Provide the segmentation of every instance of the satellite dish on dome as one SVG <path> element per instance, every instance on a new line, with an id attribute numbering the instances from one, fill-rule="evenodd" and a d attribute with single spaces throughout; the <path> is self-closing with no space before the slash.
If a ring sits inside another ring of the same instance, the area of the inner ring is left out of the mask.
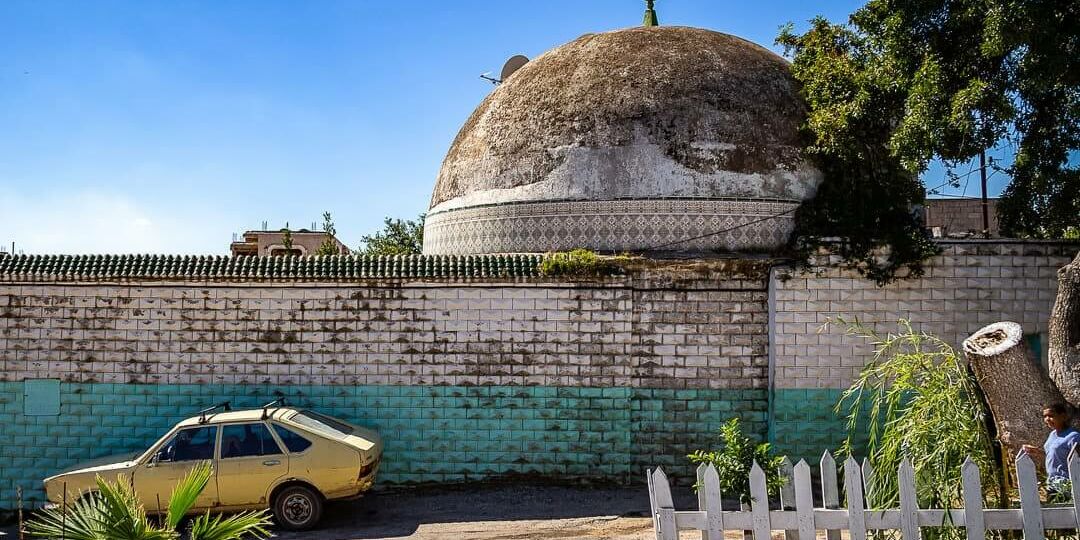
<path id="1" fill-rule="evenodd" d="M 521 54 L 513 56 L 506 61 L 500 73 L 500 80 L 504 82 L 519 69 L 525 65 L 530 60 Z"/>

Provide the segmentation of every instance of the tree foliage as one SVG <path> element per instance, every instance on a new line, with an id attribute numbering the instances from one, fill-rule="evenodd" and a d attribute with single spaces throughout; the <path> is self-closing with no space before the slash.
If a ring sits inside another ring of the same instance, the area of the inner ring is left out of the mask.
<path id="1" fill-rule="evenodd" d="M 968 162 L 984 150 L 1004 143 L 1016 145 L 1015 163 L 1006 170 L 1012 177 L 998 208 L 1003 233 L 1025 236 L 1060 237 L 1068 227 L 1080 224 L 1080 172 L 1069 164 L 1069 154 L 1080 148 L 1080 3 L 1047 0 L 871 0 L 842 25 L 817 17 L 806 32 L 798 35 L 789 24 L 776 39 L 792 58 L 793 75 L 800 81 L 810 110 L 806 127 L 808 152 L 827 176 L 816 199 L 797 215 L 798 230 L 811 250 L 829 235 L 843 238 L 842 255 L 861 266 L 872 278 L 887 282 L 901 266 L 910 266 L 918 273 L 921 259 L 933 252 L 908 208 L 922 200 L 924 188 L 916 179 L 935 158 L 951 168 Z M 885 244 L 893 247 L 884 259 L 871 254 Z"/>
<path id="2" fill-rule="evenodd" d="M 868 277 L 880 283 L 891 281 L 905 266 L 915 275 L 921 274 L 923 260 L 937 252 L 936 248 L 923 231 L 919 220 L 911 208 L 924 199 L 921 183 L 889 148 L 889 134 L 897 121 L 904 100 L 870 50 L 866 37 L 853 29 L 817 18 L 809 31 L 800 36 L 786 28 L 777 40 L 793 53 L 793 75 L 803 83 L 803 93 L 809 107 L 806 131 L 808 153 L 826 177 L 814 199 L 804 204 L 797 212 L 795 238 L 799 259 L 805 262 L 821 247 L 826 246 Z"/>
<path id="3" fill-rule="evenodd" d="M 363 255 L 390 255 L 421 254 L 423 246 L 423 231 L 426 214 L 420 214 L 416 220 L 406 220 L 385 218 L 383 229 L 371 235 L 365 235 L 362 239 L 363 245 L 360 250 Z"/>
<path id="4" fill-rule="evenodd" d="M 286 223 L 286 227 L 281 230 L 282 234 L 282 244 L 286 253 L 291 252 L 293 245 L 293 240 L 291 231 Z"/>
<path id="5" fill-rule="evenodd" d="M 913 330 L 909 322 L 901 319 L 898 332 L 880 336 L 867 326 L 839 319 L 847 334 L 862 337 L 871 342 L 875 350 L 873 358 L 862 370 L 836 406 L 837 412 L 846 415 L 849 434 L 841 453 L 852 454 L 859 438 L 868 433 L 867 453 L 875 471 L 869 503 L 875 508 L 895 507 L 899 499 L 896 471 L 904 458 L 911 461 L 915 471 L 917 490 L 921 504 L 936 508 L 962 505 L 961 468 L 966 458 L 972 459 L 983 473 L 986 487 L 997 485 L 1000 474 L 986 420 L 989 414 L 982 401 L 977 382 L 964 361 L 948 344 L 933 336 Z"/>
<path id="6" fill-rule="evenodd" d="M 316 250 L 314 255 L 339 255 L 340 251 L 335 237 L 336 233 L 336 229 L 330 212 L 326 211 L 323 215 L 323 230 L 327 236 Z"/>

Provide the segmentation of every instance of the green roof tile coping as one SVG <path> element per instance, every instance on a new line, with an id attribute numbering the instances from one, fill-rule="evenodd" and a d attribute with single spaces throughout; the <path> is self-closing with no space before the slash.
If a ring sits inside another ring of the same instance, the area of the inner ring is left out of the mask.
<path id="1" fill-rule="evenodd" d="M 481 279 L 534 278 L 541 277 L 538 268 L 543 256 L 538 254 L 500 254 L 496 255 L 412 255 L 378 256 L 352 255 L 263 257 L 250 256 L 190 255 L 20 255 L 0 256 L 0 281 L 65 281 L 103 281 L 115 279 L 161 280 L 166 281 L 210 279 L 252 281 L 283 279 L 296 281 L 309 280 L 347 281 L 369 279 Z"/>

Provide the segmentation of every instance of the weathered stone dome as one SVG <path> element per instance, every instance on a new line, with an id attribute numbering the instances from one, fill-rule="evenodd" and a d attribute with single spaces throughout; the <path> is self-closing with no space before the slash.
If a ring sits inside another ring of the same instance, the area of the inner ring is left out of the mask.
<path id="1" fill-rule="evenodd" d="M 643 27 L 583 36 L 533 59 L 496 88 L 471 115 L 454 140 L 438 175 L 425 228 L 424 253 L 457 253 L 540 252 L 584 247 L 608 251 L 684 250 L 767 251 L 782 245 L 791 231 L 795 206 L 813 195 L 821 177 L 801 155 L 798 130 L 806 111 L 786 60 L 766 49 L 735 36 L 688 27 Z M 709 234 L 735 227 L 729 233 Z"/>

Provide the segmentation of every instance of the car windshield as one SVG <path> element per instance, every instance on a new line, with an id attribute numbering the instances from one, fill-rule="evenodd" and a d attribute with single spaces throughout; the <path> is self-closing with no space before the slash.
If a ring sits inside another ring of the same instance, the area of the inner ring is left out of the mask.
<path id="1" fill-rule="evenodd" d="M 342 437 L 350 434 L 354 431 L 351 427 L 335 419 L 309 410 L 302 410 L 292 417 L 290 420 L 304 426 L 325 434 L 336 437 Z"/>

